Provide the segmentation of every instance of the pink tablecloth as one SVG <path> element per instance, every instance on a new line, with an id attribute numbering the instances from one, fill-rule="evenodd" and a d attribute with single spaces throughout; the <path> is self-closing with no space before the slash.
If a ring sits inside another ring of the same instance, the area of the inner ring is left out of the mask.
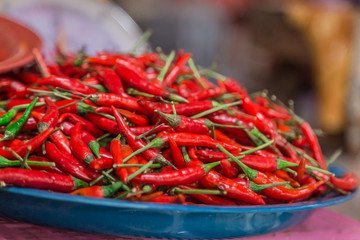
<path id="1" fill-rule="evenodd" d="M 311 217 L 302 224 L 291 229 L 282 232 L 254 237 L 243 238 L 242 240 L 272 240 L 276 239 L 285 240 L 303 240 L 307 239 L 326 240 L 360 240 L 360 223 L 343 215 L 334 212 L 328 209 L 320 209 L 314 213 Z M 44 227 L 15 221 L 7 219 L 0 218 L 0 240 L 65 240 L 69 239 L 74 240 L 109 240 L 126 239 L 124 238 L 87 234 L 69 231 L 53 228 Z"/>

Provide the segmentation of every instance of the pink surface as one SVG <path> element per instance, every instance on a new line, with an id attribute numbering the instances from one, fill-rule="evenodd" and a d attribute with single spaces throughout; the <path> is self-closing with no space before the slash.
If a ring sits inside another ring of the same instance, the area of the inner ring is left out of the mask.
<path id="1" fill-rule="evenodd" d="M 272 240 L 276 239 L 285 240 L 303 240 L 307 239 L 326 240 L 338 240 L 342 239 L 351 240 L 360 240 L 360 223 L 343 215 L 336 213 L 328 209 L 319 209 L 307 220 L 302 224 L 286 231 L 254 237 L 242 238 L 242 240 Z M 112 240 L 127 239 L 117 237 L 93 235 L 45 227 L 28 224 L 7 219 L 0 218 L 0 240 L 49 240 L 65 240 L 69 239 L 76 240 Z"/>

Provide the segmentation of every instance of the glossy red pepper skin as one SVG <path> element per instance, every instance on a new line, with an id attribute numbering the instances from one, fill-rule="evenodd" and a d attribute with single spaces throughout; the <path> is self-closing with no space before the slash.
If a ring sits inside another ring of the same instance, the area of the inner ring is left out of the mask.
<path id="1" fill-rule="evenodd" d="M 31 166 L 31 169 L 36 170 L 41 170 L 46 171 L 51 173 L 55 173 L 59 174 L 66 175 L 65 173 L 58 168 L 57 167 L 49 166 Z M 50 162 L 47 158 L 39 156 L 35 156 L 28 159 L 30 161 L 49 162 Z"/>
<path id="2" fill-rule="evenodd" d="M 182 115 L 168 114 L 160 113 L 160 114 L 171 127 L 177 132 L 186 132 L 198 134 L 202 134 L 209 135 L 210 133 L 209 127 L 205 124 L 205 119 L 196 119 L 187 117 Z"/>
<path id="3" fill-rule="evenodd" d="M 110 148 L 111 153 L 113 157 L 113 163 L 116 164 L 123 164 L 123 160 L 122 153 L 121 154 L 122 147 L 121 143 L 119 139 L 115 139 L 111 141 Z M 128 180 L 128 172 L 126 168 L 115 168 L 117 174 L 120 178 L 120 179 L 126 183 Z"/>
<path id="4" fill-rule="evenodd" d="M 300 127 L 303 133 L 309 144 L 311 150 L 313 154 L 314 159 L 318 162 L 321 168 L 326 169 L 327 169 L 326 163 L 322 153 L 321 150 L 319 143 L 316 136 L 309 123 L 304 121 L 304 122 L 301 123 Z"/>
<path id="5" fill-rule="evenodd" d="M 50 127 L 56 127 L 58 120 L 59 116 L 59 112 L 57 107 L 49 98 L 45 98 L 45 102 L 47 105 L 47 110 L 45 114 L 38 123 L 38 128 L 40 132 L 45 130 Z"/>
<path id="6" fill-rule="evenodd" d="M 136 111 L 141 113 L 145 112 L 143 108 L 137 103 L 137 99 L 132 97 L 124 97 L 120 95 L 109 93 L 99 93 L 91 95 L 90 100 L 95 104 L 99 106 L 114 106 L 119 108 L 123 108 L 129 110 Z"/>
<path id="7" fill-rule="evenodd" d="M 181 132 L 175 132 L 173 133 L 169 133 L 162 136 L 161 135 L 163 142 L 168 142 L 169 138 L 173 138 L 178 145 L 185 146 L 200 146 L 212 148 L 217 148 L 215 145 L 219 143 L 221 145 L 226 149 L 230 151 L 233 151 L 238 150 L 238 147 L 225 143 L 219 142 L 206 135 L 196 134 Z"/>
<path id="8" fill-rule="evenodd" d="M 258 205 L 265 205 L 264 200 L 257 194 L 248 188 L 230 179 L 225 177 L 213 170 L 210 170 L 200 181 L 203 186 L 210 189 L 220 189 L 226 191 L 226 196 L 235 199 L 243 201 L 251 204 Z"/>
<path id="9" fill-rule="evenodd" d="M 100 130 L 94 123 L 87 120 L 75 114 L 71 113 L 65 113 L 61 115 L 58 122 L 62 122 L 65 120 L 67 120 L 74 124 L 78 123 L 79 121 L 82 125 L 82 129 L 89 132 L 91 134 L 96 137 L 99 137 L 103 135 L 104 133 L 104 131 Z"/>
<path id="10" fill-rule="evenodd" d="M 81 131 L 82 127 L 81 123 L 77 123 L 74 128 L 71 134 L 70 144 L 71 150 L 73 155 L 82 162 L 88 164 L 95 159 L 90 149 L 84 142 L 82 139 L 81 135 Z"/>
<path id="11" fill-rule="evenodd" d="M 123 86 L 122 81 L 115 71 L 110 68 L 101 66 L 96 66 L 95 68 L 99 77 L 100 80 L 108 90 L 111 94 L 112 93 L 125 97 L 128 97 L 128 94 L 125 93 Z"/>
<path id="12" fill-rule="evenodd" d="M 178 146 L 175 141 L 171 138 L 169 138 L 169 142 L 171 150 L 171 153 L 173 158 L 173 162 L 176 168 L 177 167 L 178 169 L 183 168 L 184 168 L 186 164 L 183 156 Z"/>
<path id="13" fill-rule="evenodd" d="M 81 130 L 81 137 L 85 144 L 88 146 L 91 141 L 96 141 L 96 138 L 93 136 L 88 132 L 84 130 Z M 74 127 L 75 126 L 71 123 L 67 122 L 63 122 L 58 125 L 61 127 L 62 127 L 65 134 L 70 136 L 73 131 Z M 104 148 L 100 147 L 99 153 L 102 158 L 112 158 L 111 154 L 107 151 Z"/>
<path id="14" fill-rule="evenodd" d="M 195 102 L 194 102 L 186 104 L 175 104 L 174 106 L 177 114 L 187 116 L 191 116 L 202 112 L 213 108 L 213 102 L 208 100 L 203 101 Z M 152 113 L 156 110 L 158 110 L 164 113 L 173 113 L 172 109 L 172 105 L 170 104 L 158 102 L 152 102 L 143 100 L 139 100 L 138 102 L 141 107 L 142 107 L 151 114 Z"/>
<path id="15" fill-rule="evenodd" d="M 33 152 L 42 145 L 42 144 L 50 135 L 54 130 L 54 128 L 49 128 L 44 131 L 40 133 L 40 134 L 29 140 L 12 148 L 16 153 L 22 157 L 24 157 L 29 148 L 30 148 L 30 154 Z M 9 151 L 5 150 L 0 151 L 1 155 L 2 156 L 6 158 L 12 159 L 14 158 L 13 154 Z"/>
<path id="16" fill-rule="evenodd" d="M 292 200 L 300 198 L 312 193 L 319 187 L 324 184 L 327 180 L 321 180 L 323 181 L 316 182 L 306 187 L 297 189 L 289 189 L 283 186 L 281 186 L 273 187 L 262 190 L 263 193 L 270 197 L 274 199 L 285 200 Z M 274 179 L 271 179 L 271 174 L 265 174 L 261 172 L 258 172 L 257 177 L 251 180 L 254 182 L 260 185 L 264 184 L 268 184 L 276 182 Z"/>
<path id="17" fill-rule="evenodd" d="M 235 178 L 238 174 L 239 172 L 236 167 L 235 167 L 227 160 L 221 160 L 220 162 L 221 170 L 221 174 L 226 177 L 229 178 Z"/>
<path id="18" fill-rule="evenodd" d="M 239 159 L 239 160 L 249 167 L 258 171 L 271 172 L 275 171 L 277 168 L 277 157 L 266 157 L 254 155 L 245 155 L 234 153 L 232 154 L 235 156 L 242 156 L 244 157 Z M 196 153 L 199 159 L 200 160 L 207 163 L 212 162 L 218 161 L 230 158 L 225 154 L 226 153 L 207 150 L 197 150 Z"/>
<path id="19" fill-rule="evenodd" d="M 22 83 L 14 79 L 9 78 L 5 77 L 0 77 L 0 92 L 6 92 L 8 98 L 24 98 L 27 93 L 27 86 Z"/>
<path id="20" fill-rule="evenodd" d="M 197 181 L 201 179 L 206 173 L 206 171 L 202 165 L 195 165 L 197 166 L 187 167 L 182 169 L 156 173 L 146 173 L 138 175 L 135 179 L 140 182 L 145 183 L 159 185 L 184 185 L 192 183 Z"/>
<path id="21" fill-rule="evenodd" d="M 218 80 L 218 86 L 209 88 L 202 91 L 200 91 L 194 94 L 191 94 L 189 98 L 188 98 L 190 102 L 203 100 L 220 96 L 226 92 L 225 86 L 221 80 Z"/>
<path id="22" fill-rule="evenodd" d="M 177 77 L 181 72 L 182 69 L 186 63 L 191 57 L 191 54 L 189 53 L 181 54 L 179 53 L 178 57 L 175 62 L 175 63 L 169 70 L 164 79 L 163 84 L 164 87 L 171 87 L 175 81 Z"/>
<path id="23" fill-rule="evenodd" d="M 150 124 L 149 119 L 144 115 L 140 115 L 132 112 L 125 109 L 121 109 L 117 108 L 117 109 L 120 113 L 122 115 L 129 121 L 137 126 L 146 126 Z M 112 109 L 109 107 L 100 107 L 96 109 L 95 112 L 99 112 L 103 113 L 112 114 Z"/>
<path id="24" fill-rule="evenodd" d="M 146 142 L 145 144 L 142 140 L 136 140 L 136 135 L 132 133 L 130 129 L 118 111 L 113 107 L 112 108 L 113 110 L 113 114 L 116 119 L 120 132 L 121 133 L 125 135 L 129 145 L 134 149 L 137 150 L 146 146 Z M 146 150 L 142 153 L 148 160 L 153 159 L 154 159 L 158 156 L 158 152 L 151 148 Z"/>
<path id="25" fill-rule="evenodd" d="M 353 190 L 357 188 L 359 184 L 359 180 L 355 173 L 351 172 L 347 172 L 340 178 L 334 177 L 336 176 L 331 176 L 330 179 L 331 182 L 334 186 L 344 190 Z"/>
<path id="26" fill-rule="evenodd" d="M 93 94 L 97 92 L 96 90 L 87 86 L 76 79 L 57 77 L 52 76 L 50 77 L 43 78 L 37 81 L 38 86 L 39 85 L 51 85 L 57 87 L 59 87 L 72 91 L 85 94 Z"/>
<path id="27" fill-rule="evenodd" d="M 212 205 L 227 206 L 235 206 L 237 205 L 235 201 L 233 201 L 230 199 L 222 197 L 216 195 L 204 194 L 188 194 L 190 195 L 194 198 L 206 204 Z M 180 185 L 179 187 L 182 189 L 197 189 L 197 188 L 189 186 L 190 185 Z"/>
<path id="28" fill-rule="evenodd" d="M 69 174 L 85 181 L 89 182 L 93 180 L 99 176 L 100 175 L 94 172 L 93 172 L 89 169 L 86 166 L 69 154 L 61 151 L 52 143 L 47 143 L 45 147 L 47 157 L 53 162 L 55 162 L 56 166 L 59 168 L 63 171 Z"/>
<path id="29" fill-rule="evenodd" d="M 161 195 L 157 197 L 156 197 L 149 202 L 158 203 L 174 203 L 181 204 L 185 202 L 185 196 L 182 194 L 178 194 L 180 195 L 172 196 L 165 195 Z"/>
<path id="30" fill-rule="evenodd" d="M 40 189 L 57 191 L 58 192 L 70 192 L 76 189 L 79 185 L 75 182 L 73 177 L 53 173 L 49 173 L 42 171 L 36 170 L 32 170 L 17 168 L 4 168 L 0 170 L 0 181 L 17 186 L 24 187 Z"/>

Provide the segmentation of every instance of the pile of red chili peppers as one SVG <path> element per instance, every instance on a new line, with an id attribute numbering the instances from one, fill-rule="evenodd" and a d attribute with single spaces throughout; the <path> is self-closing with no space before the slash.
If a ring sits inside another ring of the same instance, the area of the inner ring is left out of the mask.
<path id="1" fill-rule="evenodd" d="M 191 54 L 180 50 L 169 54 L 151 52 L 140 55 L 101 52 L 92 57 L 81 54 L 69 55 L 59 54 L 56 64 L 46 64 L 38 51 L 34 50 L 36 62 L 6 75 L 0 75 L 0 187 L 16 186 L 48 190 L 86 196 L 144 202 L 221 205 L 259 205 L 297 202 L 315 198 L 329 193 L 348 194 L 358 186 L 358 177 L 350 172 L 337 178 L 329 171 L 314 131 L 307 122 L 298 117 L 292 110 L 274 98 L 269 98 L 264 92 L 249 94 L 239 82 L 208 69 L 200 68 L 194 64 Z"/>

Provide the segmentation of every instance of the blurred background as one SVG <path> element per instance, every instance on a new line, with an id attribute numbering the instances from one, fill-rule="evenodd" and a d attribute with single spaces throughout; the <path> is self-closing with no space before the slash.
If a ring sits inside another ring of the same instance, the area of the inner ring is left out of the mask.
<path id="1" fill-rule="evenodd" d="M 89 55 L 101 50 L 128 51 L 140 37 L 143 31 L 152 30 L 152 35 L 148 43 L 143 49 L 160 47 L 166 54 L 175 49 L 183 49 L 192 53 L 197 63 L 204 67 L 210 67 L 223 74 L 237 79 L 251 92 L 266 90 L 284 102 L 294 101 L 296 112 L 311 123 L 321 134 L 320 140 L 325 156 L 330 157 L 338 148 L 344 151 L 337 163 L 360 174 L 360 70 L 359 66 L 360 54 L 360 28 L 359 1 L 333 1 L 272 0 L 139 0 L 135 1 L 125 0 L 102 1 L 98 0 L 57 1 L 53 0 L 0 0 L 0 10 L 5 14 L 29 26 L 45 40 L 45 50 L 50 60 L 56 41 L 61 41 L 68 51 L 77 51 L 84 48 Z M 360 221 L 360 208 L 359 195 L 356 199 L 334 208 Z"/>

